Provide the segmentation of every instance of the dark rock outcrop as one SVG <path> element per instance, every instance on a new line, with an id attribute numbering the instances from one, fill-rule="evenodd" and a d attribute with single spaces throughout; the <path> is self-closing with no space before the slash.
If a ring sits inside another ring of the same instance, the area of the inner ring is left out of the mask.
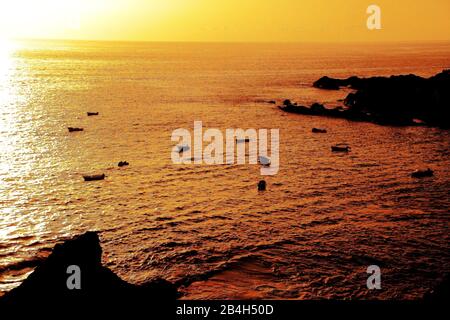
<path id="1" fill-rule="evenodd" d="M 318 80 L 313 83 L 313 86 L 317 88 L 328 90 L 338 90 L 342 87 L 349 87 L 355 89 L 359 89 L 362 83 L 367 80 L 371 81 L 373 81 L 369 79 L 375 79 L 377 78 L 362 79 L 358 77 L 354 76 L 350 77 L 346 79 L 339 79 L 331 78 L 327 76 L 324 76 Z"/>
<path id="2" fill-rule="evenodd" d="M 428 302 L 437 303 L 448 303 L 449 300 L 450 302 L 450 274 L 446 274 L 440 283 L 432 290 L 426 294 L 424 296 L 424 301 Z"/>
<path id="3" fill-rule="evenodd" d="M 343 80 L 330 78 L 327 76 L 325 76 L 314 82 L 313 86 L 317 88 L 328 90 L 339 90 L 341 86 L 344 86 L 344 84 Z"/>
<path id="4" fill-rule="evenodd" d="M 350 120 L 359 121 L 371 121 L 375 122 L 369 114 L 361 112 L 357 112 L 348 108 L 338 107 L 331 109 L 329 109 L 322 105 L 315 102 L 311 107 L 303 106 L 295 104 L 290 104 L 279 106 L 280 109 L 286 112 L 306 115 L 319 116 L 325 116 L 329 117 L 342 118 Z"/>
<path id="5" fill-rule="evenodd" d="M 284 111 L 304 114 L 337 117 L 358 121 L 367 121 L 379 124 L 400 126 L 415 125 L 425 125 L 446 128 L 450 128 L 450 70 L 446 70 L 430 78 L 425 78 L 414 75 L 405 75 L 386 77 L 359 78 L 354 76 L 346 79 L 335 79 L 327 77 L 323 77 L 314 83 L 314 87 L 331 90 L 337 90 L 344 86 L 356 91 L 349 93 L 344 102 L 345 108 L 328 109 L 315 103 L 309 108 L 293 104 L 286 100 L 284 106 L 280 107 Z"/>
<path id="6" fill-rule="evenodd" d="M 109 310 L 119 306 L 143 306 L 163 309 L 175 303 L 177 292 L 176 288 L 169 282 L 159 279 L 140 285 L 130 284 L 120 278 L 109 269 L 101 265 L 102 250 L 97 232 L 88 232 L 61 244 L 57 244 L 48 258 L 39 265 L 20 286 L 7 293 L 0 301 L 0 308 L 4 306 L 9 307 L 13 306 L 32 305 L 46 306 L 56 304 L 65 306 L 82 307 L 89 306 L 97 309 L 104 308 Z M 69 289 L 67 284 L 68 278 L 72 275 L 68 270 L 68 266 L 78 266 L 80 271 L 80 279 L 81 289 Z"/>

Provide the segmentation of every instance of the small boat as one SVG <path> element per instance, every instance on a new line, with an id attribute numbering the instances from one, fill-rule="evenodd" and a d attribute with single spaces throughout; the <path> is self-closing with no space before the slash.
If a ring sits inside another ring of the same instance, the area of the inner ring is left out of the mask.
<path id="1" fill-rule="evenodd" d="M 80 132 L 84 130 L 83 128 L 72 127 L 68 127 L 68 131 L 71 132 Z"/>
<path id="2" fill-rule="evenodd" d="M 266 191 L 266 185 L 267 187 L 266 181 L 262 180 L 260 182 L 259 180 L 258 187 L 258 191 Z"/>
<path id="3" fill-rule="evenodd" d="M 236 143 L 247 143 L 251 141 L 251 139 L 249 138 L 241 139 L 237 139 L 236 137 Z"/>
<path id="4" fill-rule="evenodd" d="M 95 116 L 99 115 L 99 112 L 87 112 L 87 116 Z"/>
<path id="5" fill-rule="evenodd" d="M 106 174 L 102 174 L 100 175 L 83 175 L 84 180 L 87 181 L 95 181 L 104 180 L 106 176 L 104 175 Z"/>
<path id="6" fill-rule="evenodd" d="M 118 163 L 118 167 L 130 166 L 128 165 L 130 164 L 126 161 L 121 161 Z"/>
<path id="7" fill-rule="evenodd" d="M 434 176 L 434 171 L 428 168 L 427 170 L 418 170 L 414 171 L 411 175 L 411 177 L 415 178 L 419 178 L 430 177 Z"/>
<path id="8" fill-rule="evenodd" d="M 326 129 L 314 128 L 312 129 L 312 133 L 327 133 L 327 130 Z"/>
<path id="9" fill-rule="evenodd" d="M 178 146 L 177 149 L 178 153 L 182 153 L 190 150 L 190 147 L 187 145 L 181 145 L 183 146 Z"/>
<path id="10" fill-rule="evenodd" d="M 346 144 L 338 144 L 336 145 L 331 147 L 331 150 L 334 152 L 349 152 L 351 149 L 351 147 Z"/>
<path id="11" fill-rule="evenodd" d="M 269 166 L 271 165 L 271 161 L 270 158 L 264 156 L 260 156 L 258 157 L 258 161 L 261 165 L 265 166 Z"/>

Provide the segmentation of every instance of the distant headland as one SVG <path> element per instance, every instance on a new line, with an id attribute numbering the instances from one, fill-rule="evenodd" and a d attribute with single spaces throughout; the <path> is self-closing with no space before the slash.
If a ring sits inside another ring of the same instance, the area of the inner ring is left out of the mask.
<path id="1" fill-rule="evenodd" d="M 279 108 L 284 111 L 293 113 L 341 118 L 356 121 L 366 121 L 382 125 L 403 126 L 423 125 L 448 129 L 450 125 L 450 69 L 429 78 L 425 78 L 411 74 L 387 77 L 381 77 L 361 78 L 354 76 L 344 79 L 336 79 L 325 76 L 314 82 L 313 86 L 320 89 L 329 90 L 338 90 L 344 86 L 354 90 L 344 100 L 344 106 L 330 109 L 316 102 L 309 107 L 302 106 L 287 100 Z"/>

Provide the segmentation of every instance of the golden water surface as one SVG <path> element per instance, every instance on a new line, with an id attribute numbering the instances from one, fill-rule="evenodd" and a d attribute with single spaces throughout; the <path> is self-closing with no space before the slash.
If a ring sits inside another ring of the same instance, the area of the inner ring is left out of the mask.
<path id="1" fill-rule="evenodd" d="M 438 283 L 450 266 L 449 243 L 450 132 L 435 128 L 398 128 L 334 119 L 287 114 L 265 101 L 288 98 L 301 103 L 323 102 L 333 107 L 348 91 L 322 91 L 311 87 L 312 82 L 324 75 L 340 77 L 403 74 L 430 76 L 450 66 L 450 43 L 395 45 L 228 44 L 60 42 L 33 42 L 3 44 L 0 54 L 0 291 L 7 291 L 18 285 L 57 242 L 88 230 L 98 230 L 101 237 L 105 264 L 129 282 L 139 283 L 159 276 L 186 286 L 181 288 L 185 298 L 404 298 L 419 298 Z M 194 120 L 202 120 L 204 128 L 280 128 L 280 172 L 267 178 L 268 191 L 258 193 L 256 186 L 261 177 L 256 165 L 173 165 L 170 155 L 172 131 L 178 128 L 193 130 Z M 373 263 L 382 267 L 382 290 L 373 292 L 366 289 L 367 267 Z M 415 180 L 409 176 L 414 169 L 431 167 L 437 174 L 433 179 Z M 330 146 L 341 141 L 353 146 L 350 154 L 331 154 Z M 106 173 L 105 181 L 85 183 L 82 174 Z M 311 134 L 311 127 L 327 128 L 328 135 Z M 67 126 L 84 127 L 84 132 L 68 134 Z M 117 161 L 130 161 L 130 167 L 118 168 Z M 86 111 L 99 111 L 99 117 L 86 117 Z"/>

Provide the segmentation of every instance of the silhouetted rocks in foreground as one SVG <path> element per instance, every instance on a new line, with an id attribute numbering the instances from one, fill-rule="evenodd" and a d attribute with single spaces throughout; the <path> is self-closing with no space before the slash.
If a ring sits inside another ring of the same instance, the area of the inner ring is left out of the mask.
<path id="1" fill-rule="evenodd" d="M 97 233 L 89 232 L 55 246 L 50 256 L 37 267 L 21 285 L 5 295 L 0 301 L 0 306 L 38 305 L 47 306 L 56 304 L 74 306 L 75 308 L 88 305 L 97 308 L 107 307 L 109 309 L 126 305 L 144 306 L 164 309 L 176 301 L 177 289 L 170 283 L 164 280 L 157 280 L 148 282 L 142 285 L 136 285 L 128 283 L 120 278 L 109 269 L 101 265 L 102 251 Z M 70 266 L 78 266 L 80 271 L 80 289 L 69 289 L 67 284 L 68 280 L 72 286 L 75 282 L 69 278 L 74 270 L 67 271 Z"/>
<path id="2" fill-rule="evenodd" d="M 425 301 L 430 302 L 437 302 L 448 303 L 449 300 L 450 302 L 450 274 L 446 274 L 441 282 L 432 291 L 425 294 L 424 299 Z"/>
<path id="3" fill-rule="evenodd" d="M 406 126 L 413 125 L 425 125 L 446 128 L 450 128 L 450 70 L 446 70 L 430 78 L 424 78 L 414 75 L 406 75 L 385 77 L 360 78 L 355 76 L 345 79 L 336 79 L 324 77 L 315 82 L 313 86 L 322 89 L 337 90 L 344 86 L 356 91 L 348 94 L 344 102 L 344 107 L 329 109 L 319 104 L 313 104 L 310 108 L 293 104 L 287 99 L 280 108 L 285 111 L 302 114 L 326 116 L 344 118 L 350 120 L 371 122 L 384 125 Z"/>

